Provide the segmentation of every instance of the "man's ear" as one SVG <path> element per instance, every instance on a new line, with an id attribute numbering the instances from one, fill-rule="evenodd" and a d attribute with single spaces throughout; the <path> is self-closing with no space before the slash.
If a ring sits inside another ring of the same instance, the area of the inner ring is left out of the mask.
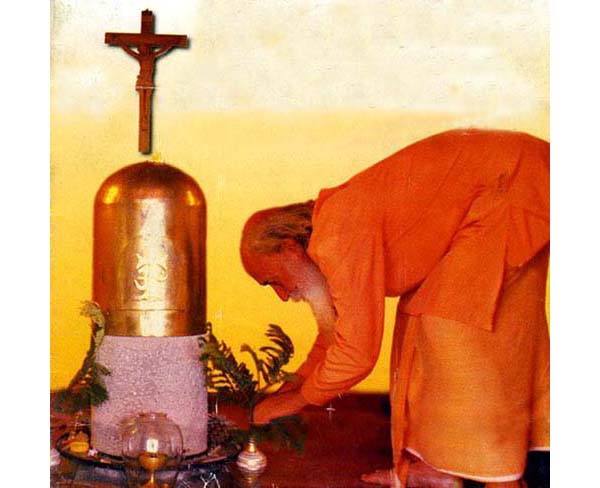
<path id="1" fill-rule="evenodd" d="M 297 256 L 304 257 L 306 253 L 302 246 L 299 242 L 292 238 L 286 238 L 281 240 L 282 244 L 281 251 L 289 252 Z"/>

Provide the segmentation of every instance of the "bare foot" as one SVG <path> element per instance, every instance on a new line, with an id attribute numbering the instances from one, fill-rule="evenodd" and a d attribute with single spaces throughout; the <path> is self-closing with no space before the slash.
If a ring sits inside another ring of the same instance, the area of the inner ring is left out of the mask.
<path id="1" fill-rule="evenodd" d="M 463 483 L 461 479 L 435 470 L 420 460 L 410 464 L 407 484 L 409 488 L 463 488 Z M 363 482 L 377 484 L 385 486 L 391 486 L 393 481 L 393 470 L 380 470 L 360 476 Z"/>
<path id="2" fill-rule="evenodd" d="M 519 480 L 515 481 L 506 482 L 492 483 L 486 483 L 485 488 L 527 488 L 527 483 L 523 480 Z"/>
<path id="3" fill-rule="evenodd" d="M 385 486 L 391 486 L 393 478 L 393 470 L 377 470 L 371 473 L 361 475 L 361 481 L 368 483 L 377 484 Z"/>

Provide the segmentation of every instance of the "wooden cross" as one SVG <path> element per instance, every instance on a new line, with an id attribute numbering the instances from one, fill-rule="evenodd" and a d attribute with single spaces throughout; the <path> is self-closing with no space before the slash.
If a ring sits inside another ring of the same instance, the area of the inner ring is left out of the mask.
<path id="1" fill-rule="evenodd" d="M 138 146 L 139 152 L 146 154 L 150 153 L 151 113 L 151 99 L 154 87 L 153 78 L 156 59 L 176 47 L 188 47 L 188 38 L 184 35 L 159 35 L 154 33 L 154 16 L 151 10 L 144 10 L 141 14 L 141 33 L 115 33 L 109 32 L 105 33 L 105 43 L 110 45 L 120 47 L 128 54 L 137 59 L 140 65 L 140 70 L 135 87 L 139 95 L 139 129 Z"/>

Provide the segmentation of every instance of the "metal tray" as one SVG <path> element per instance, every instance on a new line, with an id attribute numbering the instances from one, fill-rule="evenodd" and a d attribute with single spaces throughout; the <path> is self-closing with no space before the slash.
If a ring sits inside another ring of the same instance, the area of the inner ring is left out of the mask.
<path id="1" fill-rule="evenodd" d="M 241 450 L 241 446 L 234 443 L 224 445 L 220 445 L 206 452 L 190 456 L 184 457 L 180 465 L 180 471 L 184 471 L 196 469 L 211 469 L 228 463 L 234 460 Z M 56 444 L 56 448 L 62 456 L 78 463 L 111 469 L 123 470 L 123 461 L 121 457 L 117 456 L 113 456 L 99 452 L 96 455 L 92 456 L 87 453 L 74 453 L 69 450 L 67 442 L 68 434 L 67 432 L 57 439 Z"/>

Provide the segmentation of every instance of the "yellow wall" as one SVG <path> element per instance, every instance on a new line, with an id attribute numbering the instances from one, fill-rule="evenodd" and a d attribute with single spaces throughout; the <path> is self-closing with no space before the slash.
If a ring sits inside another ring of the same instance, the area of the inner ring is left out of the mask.
<path id="1" fill-rule="evenodd" d="M 237 350 L 242 342 L 257 344 L 268 323 L 278 323 L 290 334 L 298 350 L 293 366 L 299 365 L 317 330 L 307 305 L 279 302 L 272 291 L 257 286 L 244 274 L 238 255 L 238 238 L 246 217 L 256 209 L 314 198 L 321 188 L 335 185 L 414 140 L 456 126 L 480 126 L 521 130 L 549 139 L 548 66 L 548 23 L 546 2 L 498 1 L 287 1 L 239 2 L 197 1 L 166 2 L 58 0 L 52 4 L 51 147 L 51 387 L 65 386 L 79 367 L 89 343 L 89 323 L 78 315 L 79 302 L 91 297 L 93 196 L 104 178 L 121 167 L 145 159 L 137 153 L 137 95 L 134 90 L 137 64 L 120 50 L 103 45 L 104 31 L 137 32 L 141 10 L 148 7 L 156 13 L 158 33 L 185 33 L 191 38 L 191 48 L 174 52 L 159 61 L 155 83 L 154 151 L 198 180 L 206 196 L 208 207 L 208 316 L 218 334 Z M 390 299 L 386 332 L 381 356 L 374 373 L 356 388 L 363 391 L 385 391 L 394 305 Z"/>

